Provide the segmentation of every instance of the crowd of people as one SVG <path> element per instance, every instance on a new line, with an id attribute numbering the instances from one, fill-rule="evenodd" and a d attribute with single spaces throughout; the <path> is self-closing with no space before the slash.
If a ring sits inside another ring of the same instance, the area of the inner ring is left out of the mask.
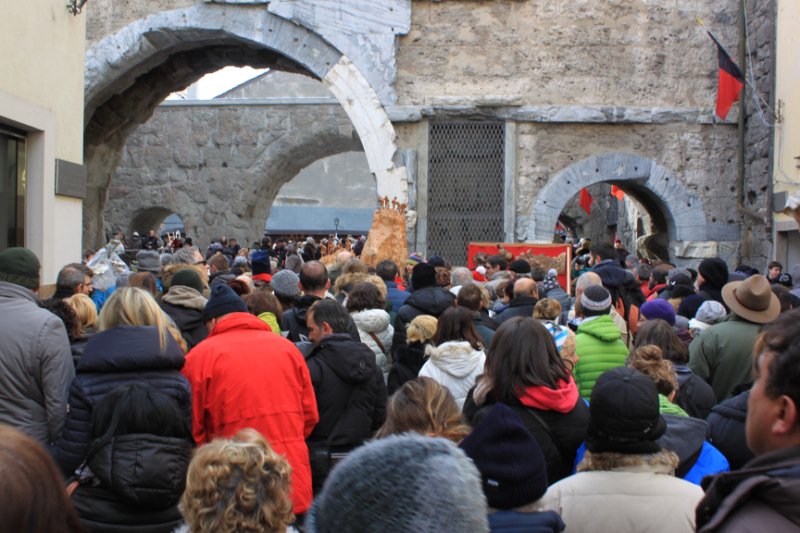
<path id="1" fill-rule="evenodd" d="M 413 253 L 402 266 L 388 259 L 369 266 L 358 258 L 364 240 L 285 242 L 267 237 L 249 249 L 222 237 L 203 250 L 181 237 L 162 244 L 152 231 L 132 250 L 121 235 L 60 270 L 53 295 L 40 299 L 40 259 L 24 247 L 0 250 L 0 507 L 0 523 L 14 531 L 192 532 L 491 531 L 796 531 L 800 527 L 800 279 L 772 262 L 764 276 L 746 265 L 732 269 L 722 258 L 706 258 L 691 268 L 629 256 L 619 243 L 577 244 L 572 287 L 556 269 L 546 270 L 526 257 L 477 254 L 473 269 Z"/>

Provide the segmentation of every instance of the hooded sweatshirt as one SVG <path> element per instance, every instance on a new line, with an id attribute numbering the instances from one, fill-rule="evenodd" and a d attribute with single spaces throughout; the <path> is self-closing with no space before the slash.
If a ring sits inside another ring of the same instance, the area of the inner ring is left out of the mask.
<path id="1" fill-rule="evenodd" d="M 565 413 L 571 411 L 579 400 L 580 396 L 576 385 L 571 375 L 568 381 L 560 380 L 557 385 L 556 390 L 546 386 L 533 386 L 526 388 L 523 394 L 519 398 L 520 402 L 526 406 L 541 410 L 554 411 Z"/>
<path id="2" fill-rule="evenodd" d="M 602 315 L 584 320 L 578 328 L 576 338 L 576 352 L 579 358 L 574 370 L 574 375 L 581 397 L 589 399 L 595 383 L 601 374 L 609 369 L 624 365 L 628 354 L 628 349 L 621 339 L 621 332 L 609 315 Z"/>
<path id="3" fill-rule="evenodd" d="M 466 396 L 475 383 L 477 376 L 483 373 L 485 361 L 485 355 L 482 349 L 475 350 L 468 341 L 448 341 L 436 347 L 430 345 L 425 349 L 429 358 L 420 371 L 419 376 L 428 377 L 447 387 L 453 395 L 459 407 L 463 407 Z"/>
<path id="4" fill-rule="evenodd" d="M 366 309 L 356 312 L 350 314 L 357 328 L 361 342 L 365 344 L 372 350 L 375 355 L 377 364 L 384 376 L 385 382 L 388 377 L 391 364 L 390 358 L 394 329 L 390 323 L 390 316 L 384 309 Z"/>

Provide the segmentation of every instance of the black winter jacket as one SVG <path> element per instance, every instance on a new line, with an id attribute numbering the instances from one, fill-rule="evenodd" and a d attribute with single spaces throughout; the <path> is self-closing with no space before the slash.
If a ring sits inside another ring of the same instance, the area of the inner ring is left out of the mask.
<path id="1" fill-rule="evenodd" d="M 518 297 L 513 299 L 512 299 L 508 306 L 501 312 L 494 316 L 494 320 L 498 323 L 502 324 L 505 321 L 515 317 L 532 317 L 535 306 L 538 301 L 535 297 Z"/>
<path id="2" fill-rule="evenodd" d="M 704 380 L 692 372 L 688 365 L 682 364 L 673 364 L 677 375 L 679 386 L 676 403 L 687 412 L 690 416 L 697 418 L 705 419 L 711 411 L 716 403 L 716 397 L 710 385 Z"/>
<path id="3" fill-rule="evenodd" d="M 454 304 L 455 296 L 447 290 L 437 287 L 427 287 L 413 292 L 398 310 L 396 315 L 394 327 L 394 334 L 392 342 L 392 356 L 393 366 L 402 361 L 411 362 L 415 360 L 415 354 L 407 354 L 408 346 L 406 342 L 406 328 L 413 319 L 421 315 L 430 315 L 438 318 L 447 309 Z M 409 379 L 416 377 L 414 373 Z M 416 365 L 412 364 L 410 368 Z"/>
<path id="4" fill-rule="evenodd" d="M 297 299 L 295 307 L 288 310 L 284 313 L 281 326 L 281 331 L 288 331 L 288 340 L 296 343 L 298 342 L 307 341 L 308 329 L 306 320 L 308 310 L 314 302 L 322 299 L 318 296 L 308 295 Z"/>
<path id="5" fill-rule="evenodd" d="M 574 408 L 566 413 L 530 408 L 517 401 L 513 404 L 506 404 L 519 418 L 538 443 L 546 460 L 548 484 L 551 485 L 571 474 L 577 451 L 585 439 L 589 420 L 589 408 L 583 400 L 579 399 Z M 468 394 L 463 409 L 464 416 L 473 427 L 488 413 L 495 401 L 489 393 L 484 404 L 480 407 L 476 405 L 473 398 L 474 388 Z"/>
<path id="6" fill-rule="evenodd" d="M 88 463 L 100 486 L 82 485 L 74 493 L 72 501 L 84 524 L 93 532 L 117 532 L 130 531 L 154 533 L 160 532 L 169 533 L 181 524 L 182 518 L 177 508 L 178 501 L 183 491 L 187 469 L 192 454 L 193 444 L 190 440 L 149 434 L 121 434 L 101 447 Z"/>
<path id="7" fill-rule="evenodd" d="M 190 428 L 192 407 L 189 383 L 180 371 L 185 361 L 184 355 L 176 342 L 170 336 L 164 354 L 160 353 L 158 330 L 154 327 L 119 326 L 99 333 L 91 338 L 79 363 L 69 392 L 68 411 L 62 435 L 56 445 L 55 457 L 65 476 L 69 477 L 85 458 L 90 436 L 92 411 L 97 402 L 106 394 L 120 385 L 144 381 L 176 399 Z"/>
<path id="8" fill-rule="evenodd" d="M 377 367 L 374 352 L 364 344 L 356 341 L 348 334 L 332 334 L 322 339 L 321 343 L 312 350 L 308 357 L 307 362 L 317 401 L 320 420 L 307 440 L 310 447 L 354 447 L 360 445 L 384 423 L 387 394 L 381 370 Z"/>
<path id="9" fill-rule="evenodd" d="M 738 470 L 755 457 L 752 451 L 747 447 L 745 423 L 747 418 L 748 402 L 750 392 L 749 390 L 730 398 L 713 407 L 707 418 L 708 427 L 707 438 L 729 461 L 731 470 Z"/>
<path id="10" fill-rule="evenodd" d="M 396 390 L 403 386 L 406 382 L 416 378 L 425 362 L 425 350 L 428 343 L 412 342 L 404 347 L 400 350 L 395 351 L 393 346 L 393 351 L 402 357 L 394 360 L 388 376 L 387 391 L 389 395 L 393 394 Z"/>

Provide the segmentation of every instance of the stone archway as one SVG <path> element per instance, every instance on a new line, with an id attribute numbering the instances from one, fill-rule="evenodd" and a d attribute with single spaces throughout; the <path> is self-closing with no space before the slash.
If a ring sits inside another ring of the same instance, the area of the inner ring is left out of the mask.
<path id="1" fill-rule="evenodd" d="M 201 244 L 220 234 L 254 237 L 261 237 L 271 206 L 281 187 L 293 178 L 304 168 L 318 159 L 349 151 L 362 151 L 360 140 L 348 118 L 338 106 L 243 106 L 206 104 L 193 106 L 161 106 L 152 118 L 130 137 L 131 141 L 125 148 L 124 156 L 109 187 L 113 200 L 109 200 L 104 216 L 113 226 L 126 227 L 142 213 L 150 213 L 153 203 L 181 215 L 187 234 Z M 221 123 L 234 132 L 218 133 Z"/>
<path id="2" fill-rule="evenodd" d="M 553 229 L 566 202 L 583 188 L 601 182 L 608 182 L 618 186 L 637 200 L 652 214 L 657 215 L 654 219 L 655 230 L 666 234 L 671 244 L 680 241 L 704 241 L 707 237 L 707 222 L 702 200 L 690 191 L 673 175 L 665 168 L 642 156 L 612 153 L 593 156 L 573 164 L 556 174 L 538 194 L 530 220 L 527 234 L 534 242 L 552 242 Z"/>
<path id="3" fill-rule="evenodd" d="M 370 170 L 375 177 L 379 196 L 393 196 L 407 203 L 406 169 L 395 165 L 395 131 L 376 93 L 362 74 L 344 54 L 314 32 L 271 13 L 261 6 L 200 4 L 192 7 L 157 13 L 129 25 L 95 44 L 87 53 L 85 68 L 85 162 L 89 176 L 84 212 L 84 239 L 91 243 L 102 240 L 102 215 L 113 170 L 119 164 L 122 149 L 129 134 L 152 114 L 157 105 L 171 92 L 183 88 L 207 73 L 229 65 L 266 67 L 302 73 L 321 80 L 337 99 L 349 117 L 364 149 Z"/>

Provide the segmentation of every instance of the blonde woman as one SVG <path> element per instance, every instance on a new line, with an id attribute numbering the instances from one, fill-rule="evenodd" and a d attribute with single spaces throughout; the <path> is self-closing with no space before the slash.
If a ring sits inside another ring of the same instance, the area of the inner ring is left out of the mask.
<path id="1" fill-rule="evenodd" d="M 390 395 L 406 382 L 416 377 L 425 362 L 425 349 L 431 342 L 437 328 L 438 319 L 430 315 L 418 315 L 408 325 L 406 331 L 406 346 L 395 346 L 393 353 L 396 357 L 392 363 L 388 378 L 387 390 Z"/>
<path id="2" fill-rule="evenodd" d="M 470 428 L 463 420 L 461 410 L 449 390 L 432 379 L 420 376 L 407 382 L 389 398 L 386 408 L 386 420 L 374 437 L 382 438 L 395 434 L 400 434 L 412 431 L 423 435 L 446 438 L 457 444 L 470 432 Z"/>
<path id="3" fill-rule="evenodd" d="M 76 293 L 63 301 L 72 308 L 75 313 L 76 319 L 75 333 L 74 337 L 70 339 L 70 343 L 74 364 L 77 365 L 81 357 L 90 338 L 95 334 L 98 317 L 97 309 L 95 304 L 88 295 L 81 293 Z"/>
<path id="4" fill-rule="evenodd" d="M 243 429 L 231 439 L 217 439 L 198 449 L 189 466 L 186 487 L 181 500 L 180 508 L 187 525 L 182 531 L 194 533 L 233 533 L 241 531 L 256 531 L 268 533 L 280 533 L 297 530 L 290 526 L 294 519 L 290 496 L 291 467 L 283 456 L 276 453 L 265 438 L 254 429 Z"/>
<path id="5" fill-rule="evenodd" d="M 185 362 L 183 350 L 175 339 L 181 336 L 150 294 L 142 289 L 129 287 L 116 290 L 104 305 L 99 316 L 98 331 L 89 341 L 76 369 L 76 375 L 69 389 L 68 410 L 62 434 L 56 446 L 55 457 L 65 476 L 70 476 L 86 458 L 91 429 L 91 416 L 95 406 L 107 393 L 120 386 L 132 383 L 147 383 L 176 399 L 187 422 L 191 428 L 191 400 L 189 384 L 180 371 Z"/>

